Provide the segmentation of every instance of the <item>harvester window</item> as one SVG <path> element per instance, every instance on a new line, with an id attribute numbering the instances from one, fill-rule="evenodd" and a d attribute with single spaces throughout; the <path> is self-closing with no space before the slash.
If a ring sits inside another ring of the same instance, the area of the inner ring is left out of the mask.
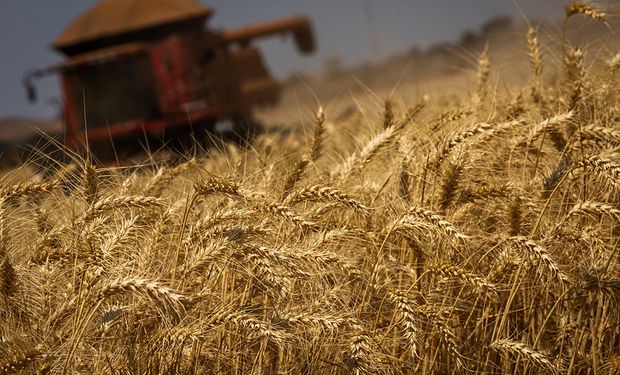
<path id="1" fill-rule="evenodd" d="M 84 111 L 85 109 L 88 128 L 96 128 L 126 122 L 156 118 L 160 112 L 155 95 L 155 87 L 151 65 L 146 55 L 140 54 L 95 64 L 87 65 L 64 73 L 68 91 L 70 103 L 73 108 L 76 118 L 84 126 Z"/>

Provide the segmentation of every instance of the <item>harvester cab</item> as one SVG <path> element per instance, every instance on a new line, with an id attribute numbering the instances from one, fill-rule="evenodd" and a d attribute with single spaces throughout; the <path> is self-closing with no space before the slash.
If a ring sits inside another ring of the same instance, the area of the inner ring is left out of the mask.
<path id="1" fill-rule="evenodd" d="M 86 143 L 99 159 L 105 160 L 121 154 L 140 151 L 143 141 L 155 146 L 172 142 L 182 144 L 193 138 L 199 140 L 222 124 L 229 124 L 221 129 L 245 138 L 257 126 L 251 117 L 252 108 L 258 105 L 277 103 L 279 86 L 270 75 L 259 50 L 251 44 L 253 40 L 274 35 L 292 35 L 300 53 L 312 53 L 316 47 L 310 20 L 301 16 L 263 23 L 232 30 L 213 30 L 204 28 L 205 23 L 213 13 L 212 9 L 190 0 L 103 0 L 72 23 L 53 43 L 53 47 L 67 57 L 62 63 L 47 68 L 29 71 L 23 79 L 30 99 L 37 99 L 33 80 L 49 74 L 58 73 L 61 81 L 66 128 L 64 136 L 66 145 L 78 148 Z"/>

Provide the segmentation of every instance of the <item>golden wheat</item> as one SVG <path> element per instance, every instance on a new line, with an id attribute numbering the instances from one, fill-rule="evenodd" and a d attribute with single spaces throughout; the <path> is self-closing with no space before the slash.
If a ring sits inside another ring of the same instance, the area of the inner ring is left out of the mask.
<path id="1" fill-rule="evenodd" d="M 499 68 L 491 83 L 491 60 L 496 67 L 496 46 L 485 48 L 478 61 L 478 71 L 465 74 L 472 90 L 414 98 L 411 105 L 400 91 L 357 99 L 350 118 L 328 121 L 322 106 L 313 115 L 306 140 L 302 131 L 260 133 L 252 146 L 227 145 L 175 166 L 153 161 L 130 169 L 105 167 L 75 156 L 71 164 L 38 172 L 27 165 L 4 174 L 0 188 L 0 373 L 172 374 L 177 373 L 236 374 L 452 374 L 615 373 L 619 367 L 620 235 L 620 151 L 618 59 L 613 43 L 600 50 L 611 51 L 602 62 L 598 54 L 563 43 L 550 46 L 537 36 L 544 27 L 523 29 L 523 65 L 532 77 L 505 79 Z M 592 4 L 580 2 L 567 6 L 565 20 L 578 14 L 600 21 L 613 22 L 611 16 Z"/>

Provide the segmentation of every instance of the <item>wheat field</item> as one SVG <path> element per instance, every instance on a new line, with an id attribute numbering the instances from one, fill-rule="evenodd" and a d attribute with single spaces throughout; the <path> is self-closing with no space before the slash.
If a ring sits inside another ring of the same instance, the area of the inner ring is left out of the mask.
<path id="1" fill-rule="evenodd" d="M 79 374 L 619 374 L 620 362 L 620 54 L 588 60 L 587 50 L 565 43 L 560 62 L 545 65 L 536 27 L 523 34 L 532 71 L 526 83 L 510 93 L 494 87 L 489 79 L 493 58 L 486 49 L 479 57 L 474 89 L 441 105 L 441 114 L 430 112 L 431 98 L 403 107 L 388 99 L 367 128 L 358 126 L 369 115 L 360 112 L 346 119 L 331 120 L 329 111 L 318 108 L 306 137 L 299 132 L 263 134 L 246 148 L 227 143 L 203 158 L 189 158 L 175 165 L 153 163 L 136 168 L 105 168 L 84 157 L 41 173 L 25 172 L 25 167 L 4 174 L 0 196 L 0 373 Z M 566 23 L 577 16 L 605 23 L 606 13 L 581 1 L 566 8 Z"/>

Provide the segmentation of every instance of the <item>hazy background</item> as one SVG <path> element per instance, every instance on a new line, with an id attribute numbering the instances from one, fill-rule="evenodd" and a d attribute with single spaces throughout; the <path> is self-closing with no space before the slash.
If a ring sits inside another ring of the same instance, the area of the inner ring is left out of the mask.
<path id="1" fill-rule="evenodd" d="M 511 16 L 517 24 L 524 20 L 521 11 L 530 19 L 556 19 L 562 16 L 564 0 L 387 0 L 380 1 L 362 0 L 314 0 L 310 1 L 274 0 L 252 1 L 215 0 L 202 2 L 213 7 L 215 12 L 209 23 L 209 27 L 224 28 L 240 27 L 246 24 L 304 13 L 312 19 L 318 44 L 318 52 L 311 56 L 299 56 L 290 40 L 283 41 L 276 38 L 260 43 L 272 72 L 278 77 L 283 78 L 296 71 L 315 72 L 322 68 L 329 57 L 340 56 L 345 65 L 379 61 L 393 54 L 407 50 L 414 46 L 424 48 L 441 41 L 456 41 L 465 30 L 478 28 L 489 19 L 502 15 Z M 35 106 L 27 103 L 21 81 L 24 72 L 30 68 L 41 67 L 58 62 L 62 57 L 50 49 L 49 44 L 74 18 L 97 2 L 93 0 L 0 0 L 0 116 L 52 117 L 58 110 L 50 103 L 60 98 L 56 77 L 43 79 L 37 83 L 40 100 Z"/>

